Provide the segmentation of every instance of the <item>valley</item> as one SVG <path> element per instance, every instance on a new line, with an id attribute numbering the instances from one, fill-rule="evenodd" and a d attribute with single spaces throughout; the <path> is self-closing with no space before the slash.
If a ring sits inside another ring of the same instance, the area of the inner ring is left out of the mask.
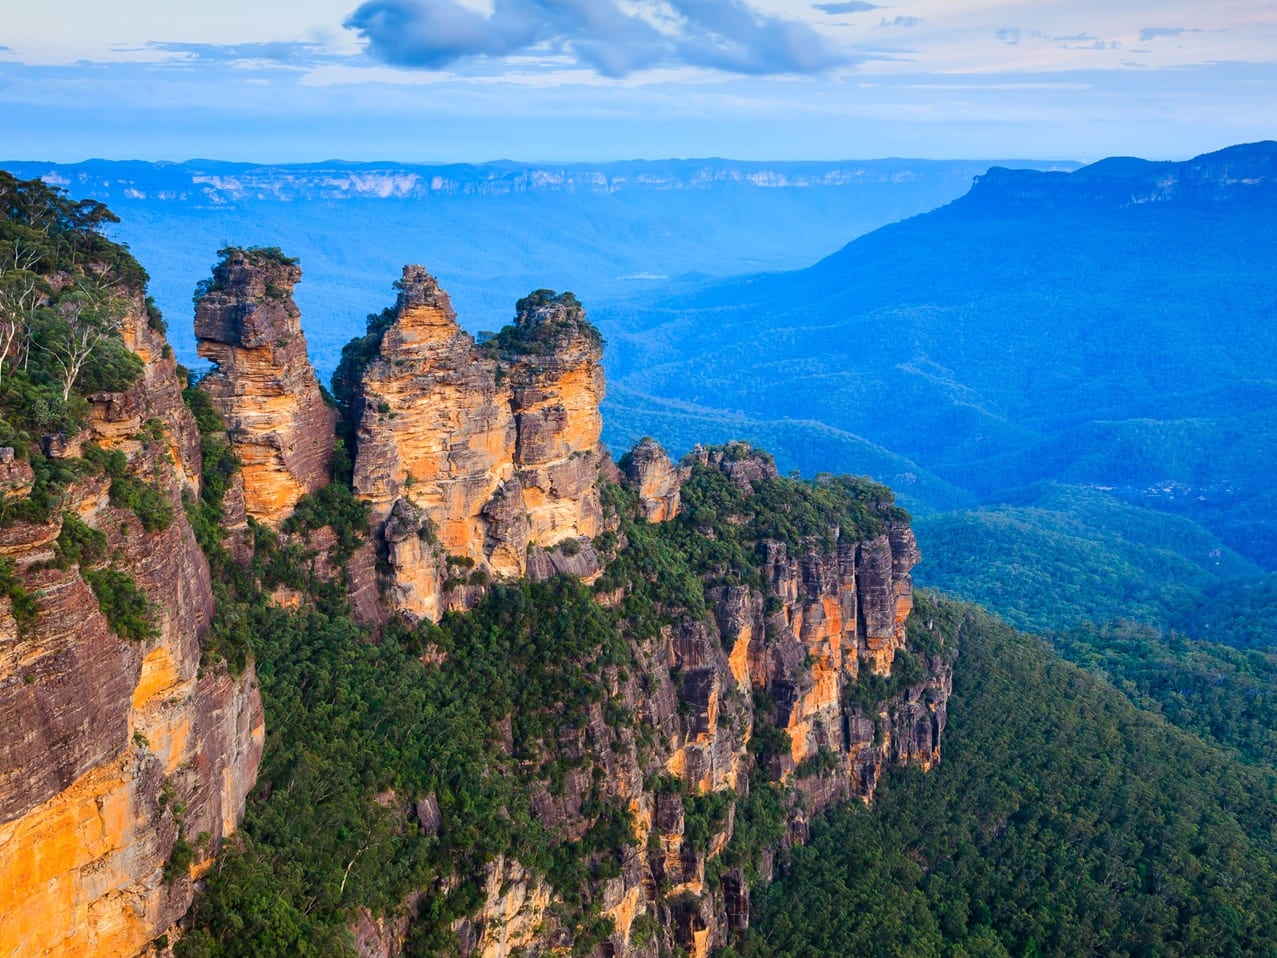
<path id="1" fill-rule="evenodd" d="M 1034 170 L 890 161 L 783 165 L 699 161 L 543 169 L 504 163 L 430 170 L 382 165 L 85 164 L 51 173 L 120 212 L 0 173 L 0 251 L 26 265 L 0 275 L 13 350 L 0 354 L 0 714 L 17 734 L 0 736 L 0 949 L 20 954 L 600 956 L 1259 954 L 1276 947 L 1276 644 L 1270 359 L 1277 146 L 1253 143 L 1175 164 L 1119 159 Z M 80 322 L 104 333 L 71 374 L 56 351 Z M 454 273 L 411 264 L 424 249 Z"/>

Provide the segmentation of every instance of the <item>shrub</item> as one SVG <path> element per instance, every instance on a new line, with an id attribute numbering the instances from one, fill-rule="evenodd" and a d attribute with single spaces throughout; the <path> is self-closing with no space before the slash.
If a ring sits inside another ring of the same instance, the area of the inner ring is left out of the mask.
<path id="1" fill-rule="evenodd" d="M 82 576 L 92 589 L 98 601 L 100 609 L 112 630 L 122 638 L 132 641 L 142 641 L 156 636 L 158 632 L 154 624 L 152 605 L 130 575 L 119 570 L 107 569 L 103 570 L 82 570 Z"/>

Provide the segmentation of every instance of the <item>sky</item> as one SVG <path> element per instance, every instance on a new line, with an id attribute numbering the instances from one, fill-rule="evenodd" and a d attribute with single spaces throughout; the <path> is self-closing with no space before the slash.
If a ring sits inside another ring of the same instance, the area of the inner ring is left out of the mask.
<path id="1" fill-rule="evenodd" d="M 298 162 L 340 159 L 414 162 L 591 161 L 717 156 L 741 159 L 849 159 L 878 157 L 1096 159 L 1113 154 L 1178 160 L 1240 142 L 1277 138 L 1277 0 L 824 0 L 226 0 L 198 4 L 165 0 L 0 0 L 0 158 L 73 162 L 89 158 Z"/>

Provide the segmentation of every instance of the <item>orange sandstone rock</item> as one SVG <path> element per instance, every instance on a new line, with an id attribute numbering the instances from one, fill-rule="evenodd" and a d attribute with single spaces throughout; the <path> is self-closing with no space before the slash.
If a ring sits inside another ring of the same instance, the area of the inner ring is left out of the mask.
<path id="1" fill-rule="evenodd" d="M 205 865 L 217 843 L 237 826 L 256 773 L 263 742 L 262 709 L 252 668 L 237 677 L 215 668 L 200 669 L 200 643 L 214 609 L 208 569 L 181 508 L 180 493 L 200 483 L 199 432 L 180 398 L 181 385 L 161 333 L 149 327 L 139 294 L 124 322 L 124 341 L 147 362 L 142 376 L 127 392 L 93 395 L 91 426 L 66 449 L 91 441 L 124 452 L 133 476 L 157 485 L 174 511 L 168 528 L 148 533 L 131 511 L 110 506 L 106 477 L 90 477 L 68 488 L 63 508 L 106 535 L 108 562 L 129 575 L 151 602 L 155 636 L 139 642 L 114 635 L 78 567 L 47 567 L 62 517 L 41 525 L 13 524 L 0 533 L 0 548 L 38 605 L 34 620 L 19 630 L 5 599 L 0 599 L 0 796 L 0 954 L 15 956 L 134 955 L 182 916 L 192 899 L 191 880 L 181 875 L 166 885 L 161 874 L 180 831 L 173 806 L 184 805 L 183 838 L 208 832 L 209 842 L 197 851 L 196 867 Z"/>
<path id="2" fill-rule="evenodd" d="M 602 513 L 596 486 L 600 459 L 601 341 L 574 300 L 538 294 L 520 303 L 518 318 L 491 343 L 480 346 L 459 326 L 446 293 L 421 266 L 405 266 L 395 311 L 357 385 L 355 492 L 370 503 L 373 528 L 390 562 L 390 604 L 415 619 L 436 619 L 448 608 L 468 607 L 481 595 L 484 580 L 528 574 L 530 551 L 540 572 L 577 566 L 586 578 L 598 572 L 595 554 L 577 544 L 567 557 L 547 557 L 544 549 L 599 533 Z M 594 561 L 567 561 L 583 554 Z"/>
<path id="3" fill-rule="evenodd" d="M 201 383 L 226 424 L 234 450 L 242 464 L 244 506 L 249 516 L 275 526 L 288 517 L 301 497 L 326 485 L 329 479 L 336 413 L 324 403 L 311 364 L 292 291 L 302 272 L 295 263 L 273 252 L 229 249 L 213 271 L 213 280 L 197 301 L 195 323 L 199 354 L 217 366 Z"/>

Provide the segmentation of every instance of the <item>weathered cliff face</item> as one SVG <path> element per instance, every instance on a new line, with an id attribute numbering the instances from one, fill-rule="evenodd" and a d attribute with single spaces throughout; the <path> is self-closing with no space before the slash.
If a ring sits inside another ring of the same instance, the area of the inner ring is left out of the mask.
<path id="1" fill-rule="evenodd" d="M 163 335 L 149 327 L 140 297 L 134 298 L 123 327 L 125 343 L 146 362 L 142 376 L 128 391 L 93 395 L 91 423 L 83 433 L 47 447 L 63 454 L 79 453 L 88 442 L 123 455 L 127 479 L 89 473 L 66 488 L 61 512 L 42 523 L 15 522 L 0 529 L 0 552 L 34 603 L 34 613 L 17 616 L 8 599 L 0 598 L 0 787 L 0 953 L 8 955 L 133 955 L 184 914 L 192 898 L 192 878 L 209 865 L 216 844 L 237 825 L 260 758 L 263 734 L 261 705 L 252 668 L 236 677 L 213 665 L 200 670 L 200 643 L 214 610 L 208 569 L 182 509 L 181 492 L 198 488 L 201 467 L 198 429 L 180 398 L 181 385 Z M 107 571 L 129 579 L 147 600 L 148 635 L 131 641 L 115 634 L 88 580 Z M 130 480 L 154 489 L 145 526 L 133 508 L 111 504 L 111 484 Z M 100 544 L 77 562 L 66 561 L 64 526 L 77 520 L 101 537 Z M 163 874 L 179 840 L 193 846 L 189 864 Z"/>
<path id="2" fill-rule="evenodd" d="M 385 545 L 392 570 L 392 606 L 414 617 L 437 619 L 445 607 L 444 582 L 449 573 L 443 557 L 451 555 L 462 561 L 454 569 L 486 568 L 503 575 L 521 575 L 526 547 L 526 528 L 515 521 L 525 510 L 513 463 L 516 435 L 508 388 L 497 386 L 495 361 L 478 356 L 472 338 L 460 328 L 445 292 L 421 267 L 405 267 L 393 323 L 384 334 L 378 354 L 364 370 L 354 478 L 355 493 L 371 503 L 371 518 Z"/>
<path id="3" fill-rule="evenodd" d="M 680 487 L 685 474 L 676 468 L 668 455 L 658 442 L 650 438 L 644 438 L 624 459 L 623 466 L 625 477 L 638 496 L 640 512 L 648 522 L 665 522 L 677 516 L 680 505 Z"/>
<path id="4" fill-rule="evenodd" d="M 571 294 L 556 296 L 543 290 L 519 302 L 514 322 L 492 342 L 501 364 L 499 370 L 510 383 L 516 428 L 515 464 L 523 490 L 531 543 L 550 548 L 568 537 L 594 537 L 601 529 L 602 512 L 597 488 L 599 447 L 602 424 L 600 405 L 605 395 L 601 336 L 586 320 L 584 310 Z"/>
<path id="5" fill-rule="evenodd" d="M 806 838 L 810 818 L 839 801 L 871 799 L 883 769 L 908 763 L 930 768 L 939 758 L 954 654 L 934 638 L 911 650 L 906 620 L 912 607 L 911 569 L 920 558 L 907 522 L 886 502 L 869 507 L 871 534 L 837 530 L 830 541 L 797 546 L 766 538 L 758 540 L 760 581 L 724 584 L 713 573 L 704 578 L 705 616 L 670 608 L 655 638 L 631 639 L 631 662 L 600 677 L 610 694 L 581 721 L 558 731 L 559 760 L 570 768 L 561 786 L 533 786 L 534 817 L 568 841 L 583 840 L 601 806 L 624 808 L 635 839 L 608 872 L 609 854 L 593 853 L 583 865 L 610 876 L 588 881 L 584 899 L 612 924 L 612 933 L 588 954 L 654 957 L 675 948 L 704 957 L 749 923 L 749 866 L 769 876 L 777 850 Z M 453 925 L 462 954 L 498 958 L 516 953 L 547 954 L 572 943 L 578 930 L 564 924 L 561 898 L 534 873 L 502 861 L 489 869 L 483 908 Z M 639 516 L 650 514 L 645 503 L 677 497 L 679 480 L 718 472 L 748 496 L 777 477 L 771 461 L 742 447 L 697 451 L 679 471 L 663 465 L 659 496 L 643 495 L 650 470 L 630 468 Z M 600 592 L 600 600 L 620 607 L 626 603 L 625 589 Z M 770 827 L 780 831 L 759 857 L 756 835 Z M 394 945 L 383 938 L 366 954 L 394 954 Z M 775 804 L 771 826 L 765 824 L 768 801 Z M 660 461 L 647 449 L 639 459 Z"/>
<path id="6" fill-rule="evenodd" d="M 199 354 L 217 367 L 201 382 L 226 425 L 234 450 L 242 463 L 243 507 L 249 516 L 275 527 L 289 516 L 300 497 L 317 490 L 329 481 L 336 412 L 325 404 L 309 360 L 292 292 L 301 275 L 301 268 L 275 251 L 230 249 L 213 271 L 213 278 L 196 301 L 195 328 Z"/>
<path id="7" fill-rule="evenodd" d="M 480 348 L 458 324 L 447 295 L 421 266 L 404 267 L 395 314 L 359 381 L 354 484 L 356 494 L 371 504 L 371 522 L 390 566 L 390 605 L 411 618 L 436 620 L 445 609 L 470 607 L 491 577 L 520 577 L 528 571 L 528 552 L 598 533 L 601 514 L 597 490 L 602 383 L 601 341 L 580 310 L 568 310 L 558 299 L 529 305 L 491 347 Z"/>

